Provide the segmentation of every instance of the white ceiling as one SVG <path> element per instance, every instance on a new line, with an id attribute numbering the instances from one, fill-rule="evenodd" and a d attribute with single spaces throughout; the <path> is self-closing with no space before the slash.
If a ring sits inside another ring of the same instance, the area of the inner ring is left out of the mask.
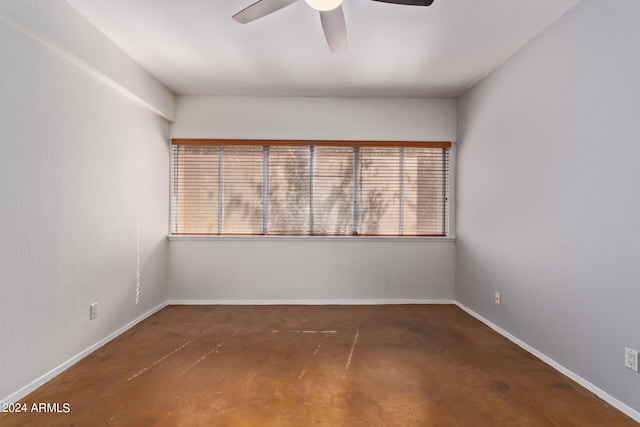
<path id="1" fill-rule="evenodd" d="M 173 91 L 181 95 L 329 96 L 356 97 L 456 97 L 498 66 L 580 0 L 436 0 L 431 7 L 400 6 L 367 0 L 344 0 L 343 6 L 349 42 L 346 51 L 332 54 L 325 42 L 318 14 L 302 0 L 252 23 L 240 24 L 231 19 L 232 15 L 254 2 L 248 0 L 66 0 L 141 65 Z"/>

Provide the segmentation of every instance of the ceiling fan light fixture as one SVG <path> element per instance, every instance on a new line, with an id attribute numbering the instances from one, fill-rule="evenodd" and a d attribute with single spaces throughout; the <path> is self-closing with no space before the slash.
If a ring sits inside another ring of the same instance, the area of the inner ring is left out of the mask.
<path id="1" fill-rule="evenodd" d="M 306 3 L 312 8 L 318 11 L 327 11 L 332 10 L 340 6 L 343 0 L 305 0 Z"/>

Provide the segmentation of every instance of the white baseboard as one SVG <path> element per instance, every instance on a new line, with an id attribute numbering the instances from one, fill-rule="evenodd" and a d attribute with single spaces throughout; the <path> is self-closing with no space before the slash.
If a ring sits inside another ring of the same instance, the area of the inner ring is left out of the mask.
<path id="1" fill-rule="evenodd" d="M 558 371 L 593 393 L 611 405 L 632 418 L 636 421 L 640 422 L 640 412 L 639 412 L 610 395 L 596 386 L 565 367 L 544 354 L 488 320 L 474 311 L 462 304 L 456 301 L 455 304 L 464 311 L 480 321 L 489 327 L 547 364 Z"/>
<path id="2" fill-rule="evenodd" d="M 76 363 L 91 353 L 131 328 L 143 320 L 149 317 L 168 305 L 164 302 L 133 320 L 109 335 L 71 358 L 12 394 L 0 401 L 0 405 L 7 403 L 13 403 L 19 400 Z"/>
<path id="3" fill-rule="evenodd" d="M 388 305 L 411 304 L 455 304 L 454 299 L 317 299 L 263 299 L 257 300 L 251 299 L 235 299 L 231 300 L 225 299 L 219 300 L 168 300 L 167 305 Z"/>

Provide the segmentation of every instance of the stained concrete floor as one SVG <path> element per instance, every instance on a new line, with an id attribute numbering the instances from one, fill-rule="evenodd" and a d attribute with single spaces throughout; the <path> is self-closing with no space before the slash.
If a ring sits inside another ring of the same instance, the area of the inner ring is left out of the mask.
<path id="1" fill-rule="evenodd" d="M 383 426 L 637 426 L 636 422 L 452 305 L 397 306 L 169 306 L 120 336 L 21 400 L 31 410 L 33 403 L 58 403 L 61 413 L 0 413 L 0 426 Z"/>

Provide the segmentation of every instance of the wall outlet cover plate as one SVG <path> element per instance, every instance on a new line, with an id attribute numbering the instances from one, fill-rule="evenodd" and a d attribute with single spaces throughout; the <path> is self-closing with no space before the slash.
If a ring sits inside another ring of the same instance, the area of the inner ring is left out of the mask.
<path id="1" fill-rule="evenodd" d="M 628 347 L 625 347 L 625 367 L 626 367 L 636 372 L 638 372 L 638 351 L 635 350 Z"/>

